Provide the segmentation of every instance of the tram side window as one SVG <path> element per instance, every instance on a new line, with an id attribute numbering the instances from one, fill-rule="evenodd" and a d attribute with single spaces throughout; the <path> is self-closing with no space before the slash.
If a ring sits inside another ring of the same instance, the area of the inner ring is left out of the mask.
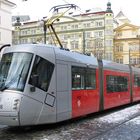
<path id="1" fill-rule="evenodd" d="M 32 77 L 33 75 L 37 75 L 38 79 L 38 84 L 36 85 L 33 86 L 35 86 L 45 91 L 47 91 L 49 86 L 49 85 L 52 75 L 54 68 L 54 64 L 53 64 L 50 62 L 38 56 L 36 56 L 35 60 L 31 74 L 29 82 L 29 84 L 33 85 L 33 84 Z"/>
<path id="2" fill-rule="evenodd" d="M 140 76 L 136 75 L 134 75 L 134 86 L 136 87 L 140 87 Z"/>
<path id="3" fill-rule="evenodd" d="M 128 91 L 128 78 L 127 77 L 119 76 L 114 76 L 108 75 L 106 79 L 107 81 L 107 93 L 120 92 Z"/>
<path id="4" fill-rule="evenodd" d="M 87 69 L 86 74 L 86 89 L 96 89 L 96 70 L 94 69 Z"/>
<path id="5" fill-rule="evenodd" d="M 96 71 L 95 69 L 91 69 L 87 68 L 89 69 L 78 67 L 72 67 L 72 88 L 73 90 L 84 89 L 95 89 L 96 87 Z"/>
<path id="6" fill-rule="evenodd" d="M 79 67 L 81 68 L 76 67 L 72 67 L 72 89 L 84 89 L 84 87 L 85 75 L 84 68 Z"/>

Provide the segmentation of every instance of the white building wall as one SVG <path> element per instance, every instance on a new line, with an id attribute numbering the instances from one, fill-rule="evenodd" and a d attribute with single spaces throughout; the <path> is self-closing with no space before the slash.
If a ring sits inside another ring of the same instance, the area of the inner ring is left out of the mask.
<path id="1" fill-rule="evenodd" d="M 12 14 L 11 11 L 13 6 L 14 8 L 15 4 L 10 2 L 11 1 L 1 0 L 0 3 L 0 46 L 4 45 L 5 44 L 11 44 L 12 42 L 12 23 L 11 19 L 13 18 L 11 18 Z"/>

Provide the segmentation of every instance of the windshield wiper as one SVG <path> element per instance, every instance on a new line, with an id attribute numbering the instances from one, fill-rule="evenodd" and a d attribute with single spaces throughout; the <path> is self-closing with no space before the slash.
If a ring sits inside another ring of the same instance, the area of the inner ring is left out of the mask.
<path id="1" fill-rule="evenodd" d="M 23 71 L 25 66 L 25 64 L 24 64 L 19 75 L 11 80 L 10 82 L 5 85 L 2 86 L 2 88 L 0 88 L 0 91 L 3 91 L 7 89 L 17 80 L 17 87 L 18 87 L 20 80 L 20 79 L 22 76 Z"/>
<path id="2" fill-rule="evenodd" d="M 11 85 L 15 82 L 17 77 L 15 78 L 5 85 L 3 85 L 0 89 L 0 91 L 3 91 L 9 88 L 10 86 Z"/>
<path id="3" fill-rule="evenodd" d="M 13 78 L 10 82 L 5 85 L 3 85 L 0 89 L 0 91 L 3 91 L 7 89 L 16 81 L 19 76 L 14 78 Z"/>
<path id="4" fill-rule="evenodd" d="M 22 76 L 23 71 L 25 66 L 25 64 L 24 64 L 18 77 L 17 88 L 20 82 L 20 80 Z"/>

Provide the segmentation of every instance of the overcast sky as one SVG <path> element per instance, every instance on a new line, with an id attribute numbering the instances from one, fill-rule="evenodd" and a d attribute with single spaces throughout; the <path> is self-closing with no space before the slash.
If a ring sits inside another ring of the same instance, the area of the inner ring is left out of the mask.
<path id="1" fill-rule="evenodd" d="M 25 2 L 22 1 L 24 0 L 9 0 L 14 3 L 18 5 L 17 6 L 14 10 L 13 8 L 13 15 L 29 15 L 31 18 L 31 20 L 40 20 L 42 17 L 47 16 L 49 10 L 54 6 L 68 3 L 72 3 L 75 4 L 81 8 L 81 10 L 83 10 L 95 8 L 101 8 L 102 10 L 106 10 L 106 5 L 108 1 L 110 1 L 112 5 L 112 9 L 114 13 L 115 17 L 119 11 L 122 10 L 126 17 L 127 16 L 131 21 L 131 23 L 135 24 L 139 26 L 140 26 L 140 1 L 138 0 L 29 0 Z"/>

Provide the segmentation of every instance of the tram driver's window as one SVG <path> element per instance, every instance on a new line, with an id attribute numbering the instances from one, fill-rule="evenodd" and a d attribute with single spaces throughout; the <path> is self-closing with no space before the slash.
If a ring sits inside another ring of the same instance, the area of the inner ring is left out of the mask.
<path id="1" fill-rule="evenodd" d="M 52 75 L 54 68 L 54 64 L 53 64 L 50 62 L 38 56 L 36 56 L 35 60 L 31 74 L 29 82 L 29 84 L 33 85 L 33 84 L 32 78 L 35 74 L 38 78 L 38 80 L 37 85 L 34 85 L 35 86 L 45 91 L 47 91 L 49 86 L 49 85 Z"/>

